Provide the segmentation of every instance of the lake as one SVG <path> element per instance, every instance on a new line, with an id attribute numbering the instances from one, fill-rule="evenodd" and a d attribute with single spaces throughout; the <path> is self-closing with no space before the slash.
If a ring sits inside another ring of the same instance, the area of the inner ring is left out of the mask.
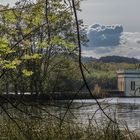
<path id="1" fill-rule="evenodd" d="M 104 114 L 99 108 L 95 101 L 96 100 L 76 100 L 72 101 L 74 102 L 61 100 L 62 101 L 56 101 L 52 104 L 51 105 L 48 110 L 53 114 L 56 115 L 57 113 L 57 117 L 59 117 L 63 118 L 63 117 L 65 113 L 65 118 L 77 122 L 75 123 L 83 124 L 85 125 L 89 123 L 89 120 L 93 119 L 93 121 L 96 120 L 98 124 L 99 123 L 105 121 L 107 119 Z M 132 130 L 140 128 L 140 98 L 105 98 L 107 99 L 102 99 L 98 100 L 100 103 L 105 112 L 109 117 L 113 119 L 117 119 L 121 125 L 124 125 L 126 122 L 129 127 Z M 68 105 L 70 109 L 66 112 Z"/>
<path id="2" fill-rule="evenodd" d="M 62 139 L 79 139 L 79 137 L 85 139 L 92 139 L 100 139 L 102 136 L 104 140 L 109 136 L 110 140 L 116 138 L 116 136 L 122 140 L 126 138 L 130 134 L 130 130 L 136 130 L 132 134 L 140 134 L 140 118 L 139 120 L 140 114 L 140 98 L 110 98 L 102 99 L 98 100 L 102 108 L 109 117 L 118 121 L 120 125 L 120 127 L 110 122 L 99 108 L 94 100 L 76 100 L 72 101 L 60 100 L 50 101 L 45 101 L 45 103 L 41 102 L 22 102 L 22 97 L 21 100 L 16 100 L 12 102 L 6 103 L 1 105 L 0 112 L 1 113 L 0 118 L 0 123 L 1 129 L 0 134 L 0 138 L 5 139 L 13 139 L 17 138 L 22 140 L 23 136 L 27 139 L 57 139 L 58 135 Z M 128 130 L 125 124 L 126 122 L 129 126 L 129 130 Z M 12 106 L 13 104 L 16 105 L 14 108 Z M 124 137 L 121 136 L 124 135 Z"/>
<path id="3" fill-rule="evenodd" d="M 19 119 L 26 119 L 28 115 L 23 112 L 28 112 L 28 114 L 31 114 L 35 116 L 47 117 L 49 116 L 53 117 L 57 119 L 61 119 L 65 121 L 69 121 L 71 123 L 75 123 L 79 125 L 88 125 L 90 121 L 91 124 L 96 123 L 96 125 L 103 125 L 101 124 L 107 122 L 107 118 L 96 103 L 95 100 L 91 100 L 87 99 L 89 100 L 72 100 L 74 101 L 68 100 L 58 100 L 42 103 L 27 103 L 26 105 L 20 101 L 15 104 L 17 108 L 13 110 L 9 105 L 10 104 L 5 104 L 4 108 L 8 108 L 6 112 L 9 112 L 11 116 L 16 117 Z M 107 98 L 103 99 L 98 99 L 99 102 L 102 108 L 106 114 L 107 115 L 113 120 L 117 120 L 119 122 L 120 126 L 121 127 L 125 125 L 127 123 L 128 127 L 132 130 L 139 129 L 140 127 L 140 98 Z M 5 119 L 6 113 L 1 108 L 1 115 L 2 113 L 4 114 L 0 116 L 1 120 Z M 21 113 L 20 109 L 21 110 L 23 111 Z M 16 109 L 19 108 L 19 110 Z"/>

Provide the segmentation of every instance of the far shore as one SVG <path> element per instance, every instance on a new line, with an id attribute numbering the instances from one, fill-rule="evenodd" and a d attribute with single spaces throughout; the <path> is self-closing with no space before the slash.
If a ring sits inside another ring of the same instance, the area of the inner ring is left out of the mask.
<path id="1" fill-rule="evenodd" d="M 40 101 L 42 102 L 54 100 L 72 100 L 77 99 L 75 100 L 90 99 L 96 99 L 111 98 L 111 97 L 116 98 L 120 97 L 123 98 L 140 98 L 140 96 L 124 96 L 124 94 L 103 94 L 105 95 L 101 94 L 93 94 L 93 96 L 92 96 L 87 92 L 75 93 L 77 92 L 57 92 L 45 94 L 31 94 L 28 92 L 29 93 L 21 94 L 1 94 L 0 97 L 0 101 L 6 101 L 8 99 L 10 101 L 16 101 L 20 100 L 29 102 L 36 101 Z"/>

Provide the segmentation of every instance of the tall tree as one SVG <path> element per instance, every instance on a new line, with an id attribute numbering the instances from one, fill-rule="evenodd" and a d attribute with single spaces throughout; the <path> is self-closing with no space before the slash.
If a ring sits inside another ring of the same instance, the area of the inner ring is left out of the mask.
<path id="1" fill-rule="evenodd" d="M 0 23 L 1 21 L 0 30 L 0 63 L 1 67 L 0 68 L 0 72 L 1 76 L 5 79 L 4 85 L 6 85 L 6 89 L 9 87 L 17 93 L 22 92 L 23 93 L 27 91 L 38 93 L 44 93 L 44 84 L 46 87 L 46 80 L 48 77 L 50 72 L 54 71 L 53 70 L 52 64 L 55 63 L 54 60 L 57 56 L 61 55 L 70 54 L 76 53 L 77 47 L 77 40 L 76 35 L 75 24 L 76 24 L 74 19 L 73 14 L 71 3 L 69 0 L 65 1 L 55 0 L 38 0 L 34 3 L 30 1 L 26 0 L 18 1 L 15 6 L 10 10 L 8 6 L 4 8 L 0 14 Z M 84 41 L 85 35 L 81 30 L 81 37 Z M 79 10 L 79 1 L 77 0 L 76 5 L 77 10 Z M 82 27 L 82 23 L 83 22 L 79 21 L 80 27 Z"/>

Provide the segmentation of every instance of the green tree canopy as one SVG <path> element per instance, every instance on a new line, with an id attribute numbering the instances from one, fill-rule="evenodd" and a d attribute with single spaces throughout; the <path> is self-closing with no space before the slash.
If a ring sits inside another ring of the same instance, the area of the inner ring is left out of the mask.
<path id="1" fill-rule="evenodd" d="M 35 3 L 27 0 L 22 0 L 17 2 L 13 8 L 7 7 L 9 6 L 4 7 L 0 14 L 0 70 L 0 74 L 6 73 L 6 78 L 4 79 L 9 79 L 9 77 L 14 80 L 17 88 L 18 80 L 23 81 L 23 80 L 28 81 L 28 89 L 30 86 L 30 90 L 38 92 L 43 88 L 43 83 L 47 76 L 49 70 L 52 64 L 53 60 L 58 55 L 63 54 L 71 54 L 76 53 L 77 49 L 77 41 L 75 25 L 76 25 L 73 15 L 72 5 L 70 1 L 51 0 L 52 1 L 44 0 L 37 0 Z M 81 37 L 84 43 L 85 35 L 82 31 L 82 21 L 78 21 L 81 28 Z M 79 10 L 79 1 L 77 0 L 76 5 L 77 10 Z M 36 88 L 40 87 L 40 89 Z"/>

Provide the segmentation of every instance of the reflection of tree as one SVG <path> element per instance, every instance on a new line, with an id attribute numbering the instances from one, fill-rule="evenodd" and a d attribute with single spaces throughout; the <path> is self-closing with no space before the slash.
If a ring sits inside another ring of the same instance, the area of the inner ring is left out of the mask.
<path id="1" fill-rule="evenodd" d="M 135 90 L 133 95 L 132 95 L 137 96 L 136 94 L 138 90 L 140 94 L 140 87 L 137 87 Z M 139 95 L 138 96 L 139 96 Z"/>

